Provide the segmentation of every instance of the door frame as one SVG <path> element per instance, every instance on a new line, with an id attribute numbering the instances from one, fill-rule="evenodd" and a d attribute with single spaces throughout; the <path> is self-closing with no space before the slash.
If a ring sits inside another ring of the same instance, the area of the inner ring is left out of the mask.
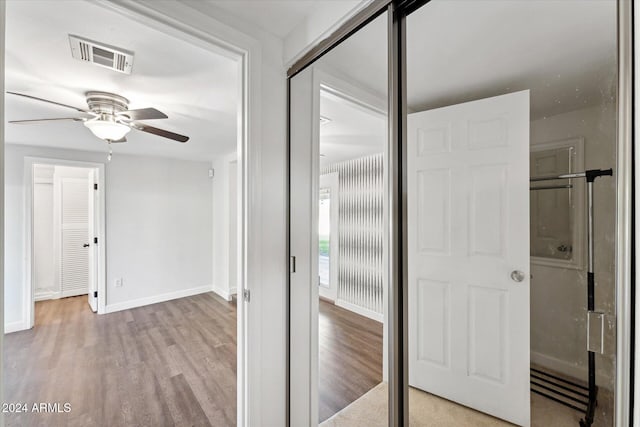
<path id="1" fill-rule="evenodd" d="M 35 318 L 34 282 L 33 247 L 33 228 L 34 224 L 33 209 L 33 165 L 44 165 L 78 167 L 97 171 L 97 179 L 98 189 L 97 206 L 94 206 L 94 225 L 98 242 L 97 255 L 94 262 L 97 269 L 98 309 L 98 314 L 104 314 L 106 305 L 106 245 L 105 232 L 106 216 L 105 193 L 105 165 L 101 163 L 67 160 L 63 159 L 36 157 L 24 157 L 24 231 L 25 253 L 23 295 L 23 314 L 25 312 L 23 329 L 29 329 L 34 326 Z"/>
<path id="2" fill-rule="evenodd" d="M 318 342 L 320 285 L 307 287 L 296 286 L 293 293 L 291 273 L 287 278 L 288 307 L 287 312 L 288 354 L 293 342 L 298 349 L 304 347 L 304 353 L 297 352 L 295 363 L 298 368 L 291 369 L 291 356 L 287 361 L 288 376 L 287 380 L 288 394 L 288 425 L 316 424 L 318 420 L 319 393 L 318 388 L 319 363 Z M 330 69 L 315 67 L 305 78 L 304 84 L 312 91 L 300 108 L 307 108 L 312 117 L 320 117 L 321 96 L 323 91 L 355 105 L 373 115 L 377 114 L 386 117 L 386 109 L 385 100 L 332 73 Z M 310 224 L 317 224 L 318 217 L 320 170 L 320 157 L 319 146 L 320 142 L 319 121 L 313 120 L 308 127 L 303 129 L 300 121 L 296 123 L 299 127 L 295 136 L 300 137 L 303 132 L 311 143 L 311 150 L 305 154 L 304 161 L 309 160 L 309 184 L 313 188 L 310 203 L 310 211 L 305 213 Z M 311 262 L 309 269 L 296 272 L 298 277 L 304 274 L 309 283 L 318 283 L 318 235 L 317 230 L 310 230 Z M 291 242 L 290 237 L 293 228 L 291 218 L 291 172 L 292 156 L 290 131 L 288 138 L 288 191 L 289 196 L 287 214 L 287 257 L 292 261 Z M 387 308 L 380 317 L 375 317 L 365 309 L 356 312 L 353 305 L 339 299 L 339 295 L 334 302 L 338 306 L 349 305 L 348 309 L 364 316 L 383 322 L 383 349 L 388 339 Z M 389 208 L 387 196 L 387 144 L 383 150 L 384 162 L 383 223 L 388 224 Z M 388 306 L 389 271 L 384 271 L 383 276 L 383 306 Z M 386 234 L 383 239 L 383 260 L 389 256 L 389 240 Z M 386 380 L 388 375 L 388 356 L 383 352 L 383 379 Z M 288 120 L 291 121 L 291 101 L 289 97 Z M 305 319 L 299 322 L 290 322 L 293 318 Z M 295 259 L 291 264 L 295 270 Z M 288 94 L 291 93 L 289 80 Z"/>
<path id="3" fill-rule="evenodd" d="M 250 288 L 249 283 L 260 283 L 262 269 L 261 250 L 262 203 L 260 198 L 261 168 L 261 85 L 262 75 L 260 42 L 194 9 L 175 2 L 172 16 L 167 15 L 165 10 L 157 10 L 152 2 L 142 2 L 131 0 L 114 0 L 97 3 L 101 6 L 204 49 L 237 61 L 239 70 L 237 140 L 238 181 L 237 280 L 238 285 L 237 314 L 237 425 L 243 427 L 259 421 L 261 406 L 261 350 L 260 333 L 251 334 L 261 330 L 261 313 L 259 303 L 249 304 L 249 300 L 244 298 L 245 291 L 251 291 L 251 300 L 260 300 L 260 287 Z M 184 20 L 198 19 L 202 25 L 195 27 Z M 199 18 L 193 18 L 192 13 L 196 13 Z"/>
<path id="4" fill-rule="evenodd" d="M 265 204 L 261 197 L 262 171 L 262 144 L 263 136 L 262 113 L 263 50 L 261 41 L 240 31 L 216 18 L 200 12 L 195 6 L 174 2 L 160 9 L 153 1 L 144 2 L 133 0 L 112 0 L 95 3 L 101 6 L 199 47 L 237 61 L 239 82 L 238 88 L 237 155 L 238 210 L 237 215 L 237 269 L 237 376 L 237 426 L 242 427 L 260 423 L 263 404 L 268 398 L 263 392 L 262 380 L 263 374 L 262 329 L 262 299 L 269 297 L 262 294 L 260 284 L 263 280 L 262 243 L 263 213 Z M 250 296 L 245 298 L 245 292 L 250 292 Z"/>
<path id="5" fill-rule="evenodd" d="M 140 2 L 132 0 L 112 0 L 95 3 L 101 7 L 110 10 L 203 48 L 226 56 L 237 61 L 239 65 L 238 110 L 239 119 L 237 124 L 238 184 L 238 243 L 238 294 L 243 295 L 244 291 L 249 289 L 249 283 L 260 283 L 262 276 L 262 243 L 261 234 L 263 203 L 260 197 L 261 176 L 262 104 L 262 41 L 192 8 L 177 3 L 158 9 L 153 2 Z M 251 305 L 241 297 L 238 301 L 237 328 L 237 425 L 241 427 L 260 422 L 263 405 L 261 333 L 249 333 L 261 330 L 260 288 L 256 286 L 250 299 L 257 301 Z M 4 65 L 6 1 L 0 0 L 0 48 L 0 65 Z M 4 120 L 0 125 L 0 159 L 4 161 Z M 4 301 L 4 276 L 0 274 L 0 302 Z M 4 194 L 4 176 L 0 174 L 0 195 Z M 0 219 L 4 218 L 4 203 L 2 198 L 0 202 Z M 4 271 L 3 256 L 0 256 L 0 272 Z M 0 244 L 0 255 L 4 254 L 4 240 Z M 0 397 L 5 388 L 0 383 Z M 4 111 L 0 110 L 0 118 L 4 118 Z M 0 88 L 4 88 L 4 79 L 1 80 Z M 0 99 L 4 99 L 4 91 L 1 91 Z M 0 412 L 0 426 L 4 417 Z M 3 66 L 0 75 L 5 75 Z M 0 350 L 3 341 L 0 336 Z M 5 168 L 0 164 L 0 172 Z"/>
<path id="6" fill-rule="evenodd" d="M 360 29 L 384 12 L 388 11 L 389 147 L 387 158 L 390 212 L 389 221 L 389 287 L 388 299 L 389 339 L 387 345 L 389 364 L 389 426 L 397 427 L 409 424 L 408 400 L 407 327 L 407 254 L 406 168 L 407 97 L 406 90 L 406 19 L 409 14 L 426 4 L 430 0 L 372 0 L 367 6 L 355 13 L 330 35 L 313 45 L 287 70 L 288 88 L 287 98 L 288 112 L 288 130 L 291 124 L 291 79 Z M 632 391 L 634 384 L 632 365 L 634 361 L 634 344 L 632 334 L 640 335 L 634 327 L 636 305 L 632 303 L 632 298 L 640 298 L 634 294 L 635 249 L 632 241 L 640 242 L 640 234 L 636 230 L 633 216 L 635 192 L 640 193 L 634 185 L 634 169 L 640 157 L 633 158 L 634 104 L 634 19 L 633 0 L 617 0 L 618 27 L 617 31 L 618 65 L 617 146 L 616 259 L 616 313 L 617 323 L 616 346 L 615 427 L 626 427 L 631 423 L 634 408 Z M 287 398 L 291 393 L 290 339 L 291 325 L 288 316 L 287 379 Z M 291 142 L 289 133 L 287 148 L 289 154 L 287 168 L 289 186 L 291 177 L 290 160 Z M 287 260 L 292 256 L 289 241 L 290 219 L 287 215 Z M 290 185 L 287 189 L 288 213 L 290 210 Z M 291 289 L 291 276 L 287 280 L 288 295 Z M 636 369 L 640 363 L 636 361 Z"/>

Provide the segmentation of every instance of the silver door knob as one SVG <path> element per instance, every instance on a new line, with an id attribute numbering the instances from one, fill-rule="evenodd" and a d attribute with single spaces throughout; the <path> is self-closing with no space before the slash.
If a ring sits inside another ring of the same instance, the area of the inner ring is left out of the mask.
<path id="1" fill-rule="evenodd" d="M 512 280 L 516 282 L 520 282 L 524 281 L 525 277 L 526 277 L 525 273 L 519 270 L 515 270 L 511 272 L 510 276 Z"/>

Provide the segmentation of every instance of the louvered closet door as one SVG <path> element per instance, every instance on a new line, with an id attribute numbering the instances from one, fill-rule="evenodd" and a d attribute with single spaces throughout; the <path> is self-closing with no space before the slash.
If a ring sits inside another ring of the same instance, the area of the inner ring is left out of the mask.
<path id="1" fill-rule="evenodd" d="M 88 222 L 89 214 L 89 199 L 87 179 L 75 178 L 60 178 L 60 199 L 61 239 L 60 262 L 60 272 L 61 294 L 64 297 L 87 294 L 89 278 L 89 255 L 88 248 L 82 245 L 89 243 L 89 226 Z"/>

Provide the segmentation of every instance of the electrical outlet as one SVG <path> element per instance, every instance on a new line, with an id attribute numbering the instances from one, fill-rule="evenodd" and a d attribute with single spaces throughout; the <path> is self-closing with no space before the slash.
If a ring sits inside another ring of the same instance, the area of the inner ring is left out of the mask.
<path id="1" fill-rule="evenodd" d="M 122 287 L 123 285 L 123 279 L 121 278 L 119 278 L 115 280 L 115 287 Z"/>

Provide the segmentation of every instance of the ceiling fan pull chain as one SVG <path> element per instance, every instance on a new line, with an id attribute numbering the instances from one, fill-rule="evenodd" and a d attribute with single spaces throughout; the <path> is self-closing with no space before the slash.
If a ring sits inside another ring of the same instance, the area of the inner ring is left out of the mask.
<path id="1" fill-rule="evenodd" d="M 107 161 L 110 162 L 112 158 L 112 154 L 111 141 L 107 141 L 108 143 L 109 150 L 107 158 Z"/>

